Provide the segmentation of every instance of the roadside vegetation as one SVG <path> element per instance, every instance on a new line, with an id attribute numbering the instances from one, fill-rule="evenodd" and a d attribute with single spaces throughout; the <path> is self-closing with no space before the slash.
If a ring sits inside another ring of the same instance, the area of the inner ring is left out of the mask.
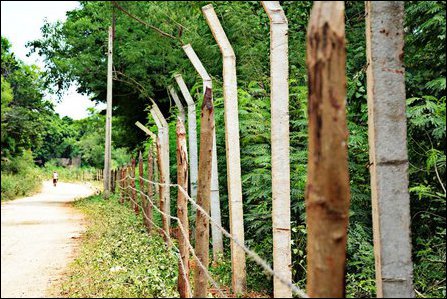
<path id="1" fill-rule="evenodd" d="M 172 250 L 168 255 L 162 236 L 156 233 L 149 236 L 141 221 L 141 214 L 137 218 L 132 209 L 121 206 L 118 202 L 118 197 L 114 196 L 105 201 L 101 196 L 93 196 L 76 202 L 75 206 L 85 213 L 88 221 L 88 229 L 82 237 L 83 241 L 77 258 L 70 266 L 63 282 L 54 289 L 61 289 L 57 296 L 76 298 L 103 298 L 107 297 L 122 298 L 139 298 L 178 297 L 177 288 L 177 259 Z"/>

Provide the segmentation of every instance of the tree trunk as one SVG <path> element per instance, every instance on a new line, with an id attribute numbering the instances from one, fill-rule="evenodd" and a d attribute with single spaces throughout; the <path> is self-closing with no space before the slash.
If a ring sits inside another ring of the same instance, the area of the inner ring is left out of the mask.
<path id="1" fill-rule="evenodd" d="M 184 194 L 179 189 L 178 193 L 177 204 L 177 216 L 179 219 L 181 224 L 184 229 L 186 237 L 179 231 L 178 238 L 181 261 L 179 261 L 178 290 L 181 298 L 190 298 L 189 279 L 189 257 L 188 238 L 189 234 L 188 211 L 188 201 Z M 177 134 L 177 184 L 187 192 L 188 192 L 188 158 L 186 142 L 186 133 L 183 121 L 179 118 L 177 121 L 176 136 Z"/>
<path id="2" fill-rule="evenodd" d="M 366 1 L 366 38 L 368 68 L 367 73 L 368 115 L 369 144 L 374 245 L 376 273 L 377 297 L 401 297 L 406 298 L 415 296 L 412 283 L 413 271 L 411 256 L 410 215 L 410 201 L 408 189 L 408 162 L 406 133 L 406 102 L 403 60 L 404 32 L 404 3 L 400 1 Z"/>
<path id="3" fill-rule="evenodd" d="M 212 165 L 213 124 L 214 114 L 214 110 L 211 98 L 212 89 L 207 89 L 204 98 L 201 115 L 200 148 L 199 156 L 198 185 L 197 204 L 203 208 L 205 212 L 209 214 L 210 206 L 211 175 Z M 196 228 L 196 239 L 195 250 L 197 256 L 206 269 L 208 269 L 209 259 L 209 219 L 201 212 L 197 209 Z M 200 267 L 196 267 L 194 273 L 194 297 L 199 298 L 207 298 L 208 281 L 204 270 Z"/>
<path id="4" fill-rule="evenodd" d="M 347 153 L 347 143 L 348 133 L 346 121 L 346 59 L 344 17 L 344 3 L 340 1 L 319 1 L 314 3 L 309 22 L 307 38 L 307 49 L 309 137 L 308 176 L 306 191 L 306 204 L 308 239 L 307 248 L 308 269 L 307 274 L 307 292 L 310 297 L 343 297 L 345 293 L 345 270 L 347 231 L 350 199 L 349 179 Z"/>

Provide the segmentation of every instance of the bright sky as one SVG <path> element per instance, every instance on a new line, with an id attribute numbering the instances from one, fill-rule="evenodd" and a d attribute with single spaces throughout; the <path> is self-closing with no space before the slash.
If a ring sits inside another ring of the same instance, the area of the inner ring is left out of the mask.
<path id="1" fill-rule="evenodd" d="M 58 20 L 66 20 L 66 12 L 79 6 L 78 1 L 1 1 L 1 35 L 7 38 L 12 43 L 12 50 L 18 58 L 29 64 L 35 64 L 43 68 L 44 66 L 41 58 L 36 54 L 26 57 L 28 50 L 25 46 L 26 42 L 41 38 L 40 28 L 42 27 L 44 18 L 46 18 L 51 22 Z M 87 96 L 80 95 L 76 91 L 76 87 L 72 86 L 65 94 L 61 103 L 57 103 L 53 100 L 56 105 L 54 110 L 62 116 L 68 116 L 74 119 L 80 119 L 88 116 L 87 108 L 96 106 Z M 101 104 L 97 106 L 97 110 L 103 110 L 105 106 Z M 48 98 L 52 97 L 48 95 Z"/>

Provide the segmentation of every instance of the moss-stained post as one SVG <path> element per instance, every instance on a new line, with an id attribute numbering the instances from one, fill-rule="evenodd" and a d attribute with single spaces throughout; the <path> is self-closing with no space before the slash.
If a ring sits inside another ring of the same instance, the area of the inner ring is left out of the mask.
<path id="1" fill-rule="evenodd" d="M 188 205 L 188 201 L 183 192 L 178 189 L 177 208 L 177 215 L 183 228 L 186 236 L 185 236 L 179 231 L 178 237 L 181 260 L 179 260 L 178 289 L 181 298 L 189 298 L 191 291 L 189 288 L 189 251 L 188 244 L 189 238 Z M 182 121 L 180 117 L 177 120 L 176 132 L 177 138 L 177 184 L 187 192 L 188 192 L 188 159 L 186 137 L 186 133 L 183 121 Z"/>
<path id="2" fill-rule="evenodd" d="M 209 213 L 210 205 L 211 172 L 212 168 L 212 154 L 213 126 L 214 110 L 211 98 L 212 94 L 211 89 L 207 88 L 202 106 L 201 119 L 200 144 L 199 161 L 199 170 L 198 185 L 197 204 L 203 208 L 206 213 Z M 195 250 L 198 258 L 206 269 L 208 269 L 209 259 L 209 219 L 199 210 L 197 210 L 196 225 Z M 207 298 L 208 280 L 205 272 L 203 268 L 196 266 L 194 273 L 194 298 Z"/>
<path id="3" fill-rule="evenodd" d="M 290 219 L 290 171 L 289 148 L 289 115 L 288 104 L 289 100 L 288 85 L 288 23 L 284 12 L 278 1 L 262 1 L 262 4 L 270 20 L 270 62 L 271 72 L 270 76 L 271 80 L 271 136 L 272 158 L 272 214 L 273 236 L 273 263 L 274 271 L 285 280 L 292 283 L 291 262 L 291 242 Z M 290 288 L 282 283 L 276 276 L 274 279 L 274 298 L 292 298 L 292 292 Z"/>
<path id="4" fill-rule="evenodd" d="M 413 288 L 413 268 L 411 256 L 410 217 L 410 202 L 408 188 L 408 167 L 406 117 L 406 102 L 403 57 L 404 35 L 404 1 L 366 1 L 366 10 L 367 79 L 369 147 L 371 182 L 374 245 L 376 273 L 377 297 L 401 297 L 406 298 L 415 296 Z"/>
<path id="5" fill-rule="evenodd" d="M 316 1 L 313 6 L 308 27 L 307 42 L 308 97 L 309 135 L 308 176 L 306 190 L 306 206 L 308 238 L 307 242 L 307 292 L 310 297 L 319 297 L 332 298 L 345 296 L 345 273 L 347 233 L 350 199 L 347 146 L 348 133 L 346 119 L 346 57 L 344 11 L 344 3 L 340 1 Z"/>
<path id="6" fill-rule="evenodd" d="M 213 136 L 212 167 L 211 190 L 211 216 L 217 224 L 221 225 L 221 215 L 219 193 L 218 175 L 217 166 L 217 153 L 215 133 L 215 127 L 214 125 Z M 218 258 L 223 252 L 223 238 L 222 233 L 215 225 L 211 226 L 213 249 L 213 258 L 216 262 Z M 199 73 L 203 79 L 204 86 L 212 89 L 211 85 L 212 81 L 208 74 L 204 70 L 203 66 L 197 56 L 194 57 L 195 53 L 193 49 L 189 45 L 189 50 L 185 49 L 188 45 L 183 47 L 186 53 L 190 53 L 188 56 L 197 70 L 201 68 L 201 73 Z M 175 78 L 189 107 L 191 102 L 194 106 L 194 121 L 195 123 L 195 104 L 181 75 L 179 73 Z M 195 158 L 197 164 L 197 149 L 196 149 Z M 195 141 L 195 147 L 198 142 Z M 196 125 L 194 124 L 194 131 Z"/>
<path id="7" fill-rule="evenodd" d="M 221 25 L 212 5 L 207 5 L 201 8 L 215 39 L 219 46 L 223 57 L 223 79 L 224 109 L 226 145 L 229 207 L 230 209 L 230 229 L 232 234 L 239 243 L 244 243 L 244 233 L 243 212 L 242 195 L 241 176 L 240 153 L 237 89 L 236 64 L 236 58 L 232 47 Z M 245 252 L 231 240 L 232 270 L 232 284 L 234 293 L 242 293 L 246 291 L 246 269 Z"/>

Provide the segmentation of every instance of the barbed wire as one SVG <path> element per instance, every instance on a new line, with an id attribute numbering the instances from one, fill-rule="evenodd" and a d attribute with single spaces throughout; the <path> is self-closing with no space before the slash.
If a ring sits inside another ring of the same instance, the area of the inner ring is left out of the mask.
<path id="1" fill-rule="evenodd" d="M 150 183 L 154 185 L 173 187 L 177 187 L 181 191 L 191 204 L 195 207 L 206 217 L 211 221 L 211 224 L 221 230 L 223 234 L 234 242 L 238 246 L 245 251 L 248 256 L 265 270 L 269 274 L 277 279 L 292 290 L 292 292 L 303 298 L 308 298 L 308 295 L 301 289 L 294 284 L 286 280 L 281 276 L 276 273 L 267 262 L 262 259 L 257 253 L 251 250 L 243 244 L 242 244 L 232 235 L 220 225 L 199 205 L 192 199 L 183 187 L 177 184 L 170 184 L 162 183 L 151 181 L 143 177 L 139 176 L 139 178 L 146 182 Z M 128 175 L 119 181 L 122 181 L 129 178 L 134 179 L 136 178 Z M 169 218 L 174 216 L 168 215 Z M 157 207 L 157 210 L 161 211 Z M 139 190 L 135 189 L 139 192 Z M 146 194 L 143 195 L 147 196 Z"/>

